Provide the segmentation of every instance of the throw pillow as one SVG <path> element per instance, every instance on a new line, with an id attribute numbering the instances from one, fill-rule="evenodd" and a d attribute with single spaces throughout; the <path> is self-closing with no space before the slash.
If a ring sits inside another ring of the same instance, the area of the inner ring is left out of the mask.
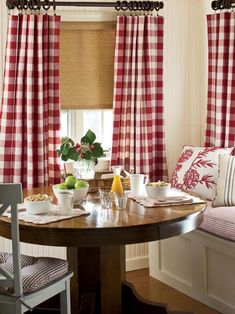
<path id="1" fill-rule="evenodd" d="M 219 155 L 230 155 L 234 148 L 203 147 L 184 146 L 183 150 L 177 164 L 172 176 L 171 182 L 171 186 L 181 190 L 192 191 L 209 200 L 213 200 L 215 196 L 216 189 L 218 178 L 218 173 Z"/>
<path id="2" fill-rule="evenodd" d="M 219 159 L 219 176 L 217 186 L 216 196 L 213 202 L 213 206 L 215 207 L 222 206 L 234 206 L 235 204 L 235 157 L 231 156 L 229 156 L 221 155 Z"/>

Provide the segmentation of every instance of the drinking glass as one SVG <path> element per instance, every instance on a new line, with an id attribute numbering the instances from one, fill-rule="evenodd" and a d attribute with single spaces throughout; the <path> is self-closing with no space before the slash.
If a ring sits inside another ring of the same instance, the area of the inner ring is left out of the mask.
<path id="1" fill-rule="evenodd" d="M 117 210 L 118 209 L 122 210 L 126 209 L 127 202 L 128 196 L 126 191 L 125 191 L 120 195 L 114 192 L 114 202 Z"/>
<path id="2" fill-rule="evenodd" d="M 101 205 L 103 209 L 111 209 L 112 207 L 112 202 L 113 196 L 112 191 L 111 191 L 107 189 L 100 189 L 98 190 L 100 199 Z"/>
<path id="3" fill-rule="evenodd" d="M 58 190 L 57 198 L 58 200 L 58 205 L 59 213 L 62 215 L 69 215 L 72 213 L 74 202 L 74 192 L 70 190 Z"/>

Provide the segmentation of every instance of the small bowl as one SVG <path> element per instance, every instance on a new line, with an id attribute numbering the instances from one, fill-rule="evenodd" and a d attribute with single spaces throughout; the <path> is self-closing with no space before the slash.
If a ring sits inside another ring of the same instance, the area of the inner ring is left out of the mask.
<path id="1" fill-rule="evenodd" d="M 28 213 L 35 215 L 48 213 L 51 207 L 51 203 L 52 199 L 51 197 L 45 194 L 40 194 L 42 200 L 38 199 L 40 198 L 39 195 L 33 195 L 25 198 L 24 201 L 25 207 Z"/>
<path id="2" fill-rule="evenodd" d="M 74 204 L 78 203 L 83 200 L 84 200 L 87 194 L 89 188 L 89 184 L 88 183 L 86 187 L 84 187 L 77 189 L 69 189 L 69 191 L 73 191 L 74 193 Z M 54 193 L 56 197 L 57 198 L 59 191 L 64 191 L 61 189 L 59 189 L 57 185 L 53 185 L 52 188 Z"/>
<path id="3" fill-rule="evenodd" d="M 149 198 L 154 199 L 165 198 L 169 196 L 171 192 L 171 188 L 169 184 L 164 185 L 160 186 L 148 185 L 147 183 L 145 186 L 147 195 Z"/>

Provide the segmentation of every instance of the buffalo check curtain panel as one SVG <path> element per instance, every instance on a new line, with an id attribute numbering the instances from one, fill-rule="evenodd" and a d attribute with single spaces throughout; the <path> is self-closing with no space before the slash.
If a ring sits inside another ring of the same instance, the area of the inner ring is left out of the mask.
<path id="1" fill-rule="evenodd" d="M 205 146 L 209 146 L 230 147 L 234 146 L 235 140 L 235 49 L 235 12 L 224 12 L 209 15 L 207 16 L 208 38 L 208 90 L 207 113 L 207 120 Z"/>
<path id="2" fill-rule="evenodd" d="M 28 188 L 57 183 L 59 180 L 59 166 L 56 154 L 56 149 L 59 143 L 60 121 L 59 76 L 59 50 L 60 16 L 38 15 L 29 15 L 23 14 L 16 16 L 9 16 L 9 20 L 6 51 L 4 77 L 3 96 L 0 111 L 0 182 L 21 182 L 23 186 Z"/>
<path id="3" fill-rule="evenodd" d="M 164 19 L 160 16 L 118 16 L 117 21 L 115 51 L 114 74 L 114 99 L 113 107 L 114 113 L 112 159 L 112 164 L 120 164 L 127 170 L 134 170 L 135 173 L 144 173 L 149 175 L 150 180 L 167 179 L 164 132 L 163 101 L 163 31 Z"/>

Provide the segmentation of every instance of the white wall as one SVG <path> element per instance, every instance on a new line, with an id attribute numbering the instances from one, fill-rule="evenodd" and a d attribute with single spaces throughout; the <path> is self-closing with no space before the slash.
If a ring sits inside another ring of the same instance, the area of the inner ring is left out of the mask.
<path id="1" fill-rule="evenodd" d="M 207 48 L 206 25 L 206 13 L 210 11 L 210 0 L 167 0 L 165 4 L 164 14 L 165 22 L 164 81 L 164 98 L 165 110 L 166 132 L 166 143 L 169 174 L 171 174 L 177 161 L 180 152 L 184 144 L 199 145 L 203 145 L 205 126 L 206 100 L 207 80 Z"/>

